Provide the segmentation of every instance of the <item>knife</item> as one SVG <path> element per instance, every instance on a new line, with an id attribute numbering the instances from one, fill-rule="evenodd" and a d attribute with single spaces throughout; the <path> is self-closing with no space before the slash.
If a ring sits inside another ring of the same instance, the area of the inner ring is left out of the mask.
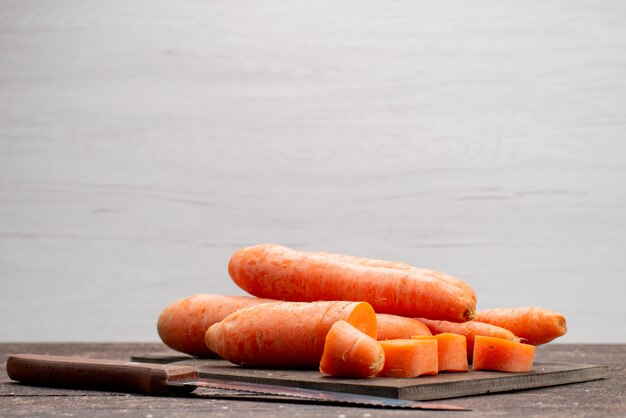
<path id="1" fill-rule="evenodd" d="M 305 401 L 352 406 L 432 410 L 469 410 L 466 408 L 443 404 L 410 401 L 406 400 L 329 391 L 290 387 L 275 385 L 201 378 L 194 367 L 185 365 L 151 364 L 114 360 L 92 359 L 74 357 L 28 354 L 17 354 L 8 356 L 6 367 L 9 378 L 13 380 L 28 384 L 43 386 L 105 390 L 156 396 L 189 394 L 197 388 L 202 387 L 239 391 L 278 396 L 291 397 L 297 401 Z"/>

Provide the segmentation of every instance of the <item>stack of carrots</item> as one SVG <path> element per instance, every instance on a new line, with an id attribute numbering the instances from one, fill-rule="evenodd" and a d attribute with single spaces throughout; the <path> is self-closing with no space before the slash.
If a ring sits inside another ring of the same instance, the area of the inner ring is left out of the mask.
<path id="1" fill-rule="evenodd" d="M 505 308 L 476 311 L 476 293 L 466 282 L 444 273 L 414 267 L 408 264 L 329 253 L 296 251 L 276 244 L 261 244 L 237 250 L 231 257 L 228 268 L 230 276 L 235 283 L 253 296 L 234 296 L 207 294 L 195 295 L 176 302 L 163 310 L 158 321 L 158 332 L 164 343 L 175 350 L 199 357 L 220 357 L 239 365 L 285 368 L 316 368 L 328 375 L 354 378 L 383 377 L 408 378 L 445 372 L 465 372 L 472 363 L 472 370 L 494 370 L 510 372 L 523 372 L 532 370 L 535 347 L 566 334 L 566 320 L 559 312 L 537 307 Z"/>

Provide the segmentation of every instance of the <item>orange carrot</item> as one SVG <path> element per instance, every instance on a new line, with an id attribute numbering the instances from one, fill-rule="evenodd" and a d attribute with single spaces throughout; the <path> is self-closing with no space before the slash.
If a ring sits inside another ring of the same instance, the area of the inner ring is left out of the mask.
<path id="1" fill-rule="evenodd" d="M 365 258 L 340 254 L 327 253 L 323 252 L 317 253 L 322 256 L 336 259 L 345 262 L 359 264 L 372 267 L 380 267 L 405 271 L 412 271 L 418 274 L 425 274 L 434 276 L 439 280 L 446 281 L 462 289 L 463 290 L 476 301 L 476 294 L 473 288 L 466 282 L 448 274 L 441 272 L 418 268 L 406 263 L 375 259 Z"/>
<path id="2" fill-rule="evenodd" d="M 476 320 L 502 327 L 509 330 L 522 339 L 525 343 L 533 345 L 539 345 L 547 343 L 565 334 L 567 330 L 565 317 L 561 314 L 555 311 L 537 307 L 523 307 L 519 308 L 501 308 L 478 311 Z"/>
<path id="3" fill-rule="evenodd" d="M 396 339 L 390 340 L 378 341 L 385 353 L 385 364 L 378 376 L 383 377 L 408 378 L 417 377 L 423 375 L 436 375 L 438 372 L 438 356 L 437 341 L 434 339 Z"/>
<path id="4" fill-rule="evenodd" d="M 166 307 L 159 316 L 157 326 L 158 333 L 163 342 L 172 349 L 188 354 L 201 357 L 218 357 L 205 344 L 205 334 L 209 326 L 222 320 L 231 313 L 243 308 L 263 303 L 274 302 L 274 300 L 243 296 L 234 296 L 210 294 L 198 294 L 180 300 Z"/>
<path id="5" fill-rule="evenodd" d="M 413 336 L 420 335 L 433 335 L 426 325 L 417 319 L 388 314 L 376 314 L 377 318 L 377 340 L 405 339 L 409 339 Z"/>
<path id="6" fill-rule="evenodd" d="M 337 300 L 365 301 L 370 303 L 377 312 L 394 314 L 402 316 L 417 316 L 459 321 L 464 321 L 472 318 L 476 303 L 471 294 L 448 281 L 440 279 L 438 275 L 426 270 L 414 271 L 372 266 L 341 259 L 337 256 L 324 253 L 304 252 L 295 251 L 275 244 L 263 244 L 240 249 L 230 259 L 229 274 L 238 286 L 255 296 L 294 301 Z"/>
<path id="7" fill-rule="evenodd" d="M 475 340 L 472 370 L 494 370 L 508 372 L 524 372 L 531 371 L 534 357 L 535 346 L 493 337 L 481 336 L 477 336 Z"/>
<path id="8" fill-rule="evenodd" d="M 323 353 L 320 363 L 320 372 L 334 376 L 354 378 L 365 378 L 374 376 L 382 370 L 385 360 L 383 348 L 375 339 L 367 335 L 346 321 L 341 320 L 333 324 L 326 336 Z"/>
<path id="9" fill-rule="evenodd" d="M 318 302 L 278 302 L 257 305 L 237 311 L 218 323 L 211 326 L 207 331 L 205 340 L 208 347 L 225 359 L 236 364 L 288 368 L 318 368 L 323 352 L 326 335 L 333 324 L 340 320 L 345 320 L 372 338 L 376 337 L 376 315 L 370 304 L 363 302 L 334 301 L 322 301 Z"/>
<path id="10" fill-rule="evenodd" d="M 467 352 L 466 337 L 463 335 L 451 333 L 442 333 L 432 336 L 414 336 L 413 339 L 435 339 L 438 344 L 438 371 L 459 372 L 463 372 L 468 371 L 468 359 Z"/>
<path id="11" fill-rule="evenodd" d="M 417 318 L 427 325 L 434 335 L 446 332 L 464 335 L 466 338 L 468 361 L 472 361 L 475 336 L 481 335 L 501 338 L 513 341 L 519 341 L 519 338 L 511 332 L 503 328 L 473 320 L 462 323 L 448 322 L 450 321 L 431 320 L 423 318 Z"/>

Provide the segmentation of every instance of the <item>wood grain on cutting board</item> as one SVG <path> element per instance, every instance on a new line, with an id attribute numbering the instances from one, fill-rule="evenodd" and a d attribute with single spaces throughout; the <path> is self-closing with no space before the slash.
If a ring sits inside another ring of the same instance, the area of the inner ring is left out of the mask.
<path id="1" fill-rule="evenodd" d="M 535 363 L 531 372 L 525 373 L 513 373 L 482 371 L 471 371 L 460 373 L 441 373 L 435 376 L 424 376 L 410 379 L 388 378 L 353 379 L 337 378 L 321 374 L 317 371 L 305 370 L 291 370 L 252 368 L 241 367 L 220 359 L 190 359 L 186 356 L 153 353 L 149 355 L 136 355 L 131 358 L 135 361 L 184 364 L 196 367 L 201 377 L 269 384 L 378 396 L 420 401 L 433 400 L 552 386 L 586 381 L 604 378 L 608 372 L 608 367 L 599 365 L 547 362 Z"/>

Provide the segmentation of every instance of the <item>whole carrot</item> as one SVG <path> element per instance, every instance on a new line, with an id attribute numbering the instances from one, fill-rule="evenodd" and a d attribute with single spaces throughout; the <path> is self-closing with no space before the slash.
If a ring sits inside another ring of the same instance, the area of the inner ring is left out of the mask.
<path id="1" fill-rule="evenodd" d="M 318 368 L 323 353 L 326 336 L 332 325 L 337 321 L 344 320 L 372 338 L 376 338 L 376 316 L 372 306 L 365 302 L 335 301 L 321 301 L 319 302 L 279 302 L 256 305 L 235 312 L 220 322 L 208 328 L 205 339 L 207 346 L 222 357 L 235 364 L 283 368 Z"/>
<path id="2" fill-rule="evenodd" d="M 459 323 L 440 320 L 431 320 L 423 318 L 417 318 L 427 326 L 434 335 L 442 333 L 452 333 L 464 335 L 466 337 L 467 357 L 470 362 L 473 357 L 473 353 L 475 337 L 479 335 L 486 336 L 495 337 L 512 341 L 519 341 L 519 338 L 509 330 L 490 324 L 479 322 L 475 320 Z"/>
<path id="3" fill-rule="evenodd" d="M 367 335 L 346 321 L 338 321 L 332 325 L 326 337 L 322 357 L 320 363 L 320 372 L 334 376 L 354 378 L 365 378 L 374 376 L 382 370 L 385 362 L 383 347 L 373 338 Z"/>
<path id="4" fill-rule="evenodd" d="M 418 268 L 406 263 L 391 261 L 377 259 L 373 259 L 347 255 L 321 252 L 317 254 L 322 256 L 336 259 L 345 262 L 359 264 L 367 266 L 394 269 L 402 271 L 411 271 L 417 274 L 425 274 L 435 277 L 439 280 L 446 281 L 460 288 L 476 301 L 476 294 L 473 288 L 466 282 L 462 280 L 443 272 L 436 271 Z"/>
<path id="5" fill-rule="evenodd" d="M 462 322 L 471 319 L 474 313 L 476 302 L 472 294 L 428 271 L 405 270 L 367 265 L 325 253 L 300 252 L 275 244 L 263 244 L 238 250 L 231 258 L 229 264 L 229 273 L 234 282 L 243 289 L 255 296 L 292 301 L 340 300 L 366 301 L 370 303 L 377 312 L 410 317 L 415 316 L 449 320 Z"/>
<path id="6" fill-rule="evenodd" d="M 218 357 L 205 344 L 205 333 L 210 326 L 222 320 L 230 314 L 240 309 L 262 303 L 275 302 L 274 300 L 243 296 L 237 296 L 210 294 L 196 294 L 180 300 L 166 307 L 159 316 L 157 326 L 158 333 L 163 342 L 172 349 L 195 356 L 204 357 Z"/>
<path id="7" fill-rule="evenodd" d="M 476 320 L 505 328 L 512 332 L 526 343 L 532 345 L 539 345 L 547 343 L 558 337 L 564 335 L 567 331 L 566 319 L 563 315 L 555 311 L 539 307 L 522 307 L 518 308 L 498 308 L 479 311 L 477 314 Z"/>

